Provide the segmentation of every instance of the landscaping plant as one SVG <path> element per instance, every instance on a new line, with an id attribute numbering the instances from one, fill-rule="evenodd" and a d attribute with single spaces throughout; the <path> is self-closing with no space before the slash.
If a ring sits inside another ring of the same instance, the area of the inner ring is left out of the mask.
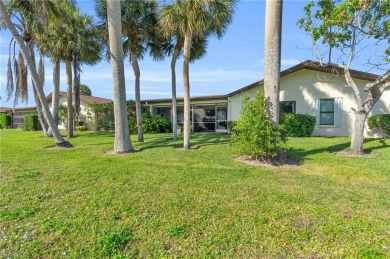
<path id="1" fill-rule="evenodd" d="M 261 158 L 265 159 L 274 158 L 278 155 L 278 150 L 282 150 L 288 146 L 286 144 L 287 140 L 287 136 L 283 125 L 275 126 L 272 125 L 272 119 L 268 117 L 267 112 L 268 103 L 265 98 L 263 93 L 258 93 L 252 101 L 247 95 L 244 99 L 241 116 L 234 127 L 231 139 L 235 143 L 242 154 L 254 156 L 257 159 Z"/>

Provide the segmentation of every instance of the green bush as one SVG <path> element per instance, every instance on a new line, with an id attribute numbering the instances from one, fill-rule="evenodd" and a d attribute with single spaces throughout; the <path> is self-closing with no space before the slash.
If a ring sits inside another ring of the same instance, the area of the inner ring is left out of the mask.
<path id="1" fill-rule="evenodd" d="M 11 114 L 1 114 L 0 117 L 0 129 L 4 129 L 12 127 L 11 126 L 11 121 L 12 119 Z"/>
<path id="2" fill-rule="evenodd" d="M 87 126 L 76 126 L 75 129 L 77 131 L 87 131 Z"/>
<path id="3" fill-rule="evenodd" d="M 132 133 L 137 133 L 137 124 L 136 117 L 134 116 L 130 116 L 128 119 L 129 132 Z"/>
<path id="4" fill-rule="evenodd" d="M 287 147 L 286 142 L 287 142 L 286 133 L 283 126 L 273 126 L 272 121 L 267 115 L 267 102 L 264 97 L 264 93 L 258 93 L 254 100 L 250 100 L 248 96 L 244 99 L 242 112 L 240 118 L 233 129 L 233 133 L 231 139 L 235 143 L 242 154 L 266 158 L 275 158 L 278 154 L 278 150 Z"/>
<path id="5" fill-rule="evenodd" d="M 39 120 L 38 115 L 32 114 L 25 114 L 24 117 L 24 121 L 23 130 L 26 131 L 34 131 L 39 129 Z"/>
<path id="6" fill-rule="evenodd" d="M 142 122 L 143 132 L 146 133 L 166 133 L 170 131 L 170 127 L 169 123 L 166 118 L 160 115 L 152 115 L 148 112 L 146 112 L 142 114 L 143 124 Z M 136 117 L 134 116 L 130 116 L 129 119 L 129 129 L 130 133 L 137 133 L 137 124 Z"/>
<path id="7" fill-rule="evenodd" d="M 286 132 L 287 130 L 287 135 L 290 137 L 307 137 L 311 136 L 314 129 L 316 120 L 315 116 L 310 115 L 306 114 L 283 114 L 283 121 L 281 122 L 285 127 Z"/>
<path id="8" fill-rule="evenodd" d="M 378 114 L 380 115 L 375 115 L 368 118 L 368 125 L 369 129 L 373 130 L 377 130 L 383 134 L 389 137 L 390 135 L 390 114 Z"/>
<path id="9" fill-rule="evenodd" d="M 233 130 L 237 122 L 238 121 L 228 121 L 227 124 L 227 128 L 229 132 L 229 133 L 233 133 Z"/>
<path id="10" fill-rule="evenodd" d="M 170 131 L 170 128 L 169 123 L 166 118 L 160 115 L 152 115 L 149 113 L 144 113 L 142 117 L 143 117 L 143 129 L 145 133 L 166 133 Z"/>

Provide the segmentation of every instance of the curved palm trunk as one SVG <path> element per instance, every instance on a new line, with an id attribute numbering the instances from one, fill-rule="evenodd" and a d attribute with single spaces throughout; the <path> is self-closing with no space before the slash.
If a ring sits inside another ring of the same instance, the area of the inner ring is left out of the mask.
<path id="1" fill-rule="evenodd" d="M 175 49 L 172 56 L 171 65 L 172 86 L 172 126 L 173 136 L 173 140 L 177 140 L 177 108 L 176 89 L 176 77 L 175 68 L 180 49 L 180 45 L 179 38 L 176 44 Z"/>
<path id="2" fill-rule="evenodd" d="M 127 113 L 126 100 L 126 94 L 124 74 L 122 36 L 121 13 L 120 1 L 112 0 L 107 0 L 107 6 L 108 28 L 109 35 L 110 57 L 112 69 L 113 95 L 114 99 L 115 134 L 114 151 L 116 153 L 127 153 L 133 150 L 130 138 Z"/>
<path id="3" fill-rule="evenodd" d="M 185 37 L 184 41 L 183 60 L 184 58 L 183 67 L 183 83 L 184 105 L 184 119 L 183 136 L 184 140 L 183 147 L 185 149 L 189 149 L 190 147 L 190 91 L 189 70 L 189 66 L 190 54 L 192 38 L 192 34 L 186 34 Z"/>
<path id="4" fill-rule="evenodd" d="M 66 64 L 67 85 L 67 122 L 68 126 L 67 129 L 67 136 L 68 138 L 72 138 L 74 137 L 73 132 L 74 125 L 73 118 L 73 101 L 72 82 L 72 69 L 71 65 L 72 63 L 71 59 L 67 58 L 65 62 Z"/>
<path id="5" fill-rule="evenodd" d="M 280 70 L 281 48 L 281 35 L 282 13 L 283 0 L 267 0 L 266 3 L 265 32 L 265 42 L 264 65 L 264 88 L 265 96 L 269 102 L 268 115 L 272 120 L 274 125 L 279 125 L 279 101 L 280 79 Z"/>
<path id="6" fill-rule="evenodd" d="M 36 105 L 37 112 L 41 127 L 43 131 L 45 137 L 52 137 L 52 133 L 51 132 L 48 128 L 48 126 L 43 115 L 42 109 L 42 105 L 38 97 L 37 93 L 35 89 L 34 82 L 32 82 L 33 86 L 33 92 Z M 34 49 L 34 44 L 31 40 L 28 44 L 28 48 L 31 59 L 35 66 L 36 66 L 35 56 Z"/>
<path id="7" fill-rule="evenodd" d="M 138 133 L 138 142 L 144 142 L 143 132 L 142 123 L 142 111 L 140 93 L 140 71 L 138 61 L 138 57 L 135 51 L 134 50 L 130 50 L 131 61 L 135 77 L 135 92 L 136 112 L 137 125 Z"/>
<path id="8" fill-rule="evenodd" d="M 54 61 L 53 64 L 53 81 L 52 100 L 52 112 L 55 123 L 58 125 L 59 118 L 58 118 L 59 98 L 60 77 L 60 61 Z"/>
<path id="9" fill-rule="evenodd" d="M 53 134 L 55 141 L 57 145 L 62 146 L 71 147 L 71 144 L 63 139 L 59 132 L 58 128 L 56 126 L 48 105 L 45 95 L 42 88 L 42 82 L 39 80 L 35 65 L 32 61 L 28 49 L 25 45 L 22 39 L 18 33 L 15 27 L 12 23 L 3 2 L 0 0 L 0 12 L 3 20 L 9 30 L 15 39 L 21 51 L 26 63 L 30 73 L 30 75 L 34 83 L 33 85 L 37 92 L 37 95 L 42 105 L 42 111 L 47 123 L 48 123 L 50 129 Z"/>

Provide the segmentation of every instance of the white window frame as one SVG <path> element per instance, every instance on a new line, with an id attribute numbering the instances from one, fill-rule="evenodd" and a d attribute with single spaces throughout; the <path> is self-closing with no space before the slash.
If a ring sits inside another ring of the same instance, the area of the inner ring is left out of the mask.
<path id="1" fill-rule="evenodd" d="M 343 97 L 329 98 L 325 97 L 323 98 L 317 98 L 315 101 L 315 112 L 316 122 L 316 126 L 323 127 L 333 127 L 335 126 L 340 127 L 342 124 L 342 113 L 343 101 Z M 321 125 L 320 122 L 320 100 L 324 100 L 325 99 L 333 99 L 334 101 L 334 124 L 332 125 Z"/>

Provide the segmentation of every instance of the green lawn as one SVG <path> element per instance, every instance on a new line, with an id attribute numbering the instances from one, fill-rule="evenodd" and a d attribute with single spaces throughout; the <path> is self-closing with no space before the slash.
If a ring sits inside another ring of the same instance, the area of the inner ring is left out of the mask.
<path id="1" fill-rule="evenodd" d="M 226 135 L 192 135 L 191 142 L 200 148 L 187 151 L 176 149 L 182 143 L 169 140 L 170 135 L 146 135 L 144 144 L 133 143 L 140 152 L 122 155 L 105 154 L 113 147 L 113 133 L 79 133 L 70 141 L 75 147 L 71 149 L 47 150 L 43 148 L 54 144 L 53 140 L 44 138 L 41 132 L 26 132 L 14 130 L 0 130 L 1 141 L 0 208 L 0 258 L 34 258 L 131 257 L 199 257 L 340 258 L 390 258 L 390 140 L 367 140 L 365 144 L 366 151 L 378 156 L 359 158 L 340 157 L 329 152 L 348 148 L 349 138 L 294 138 L 289 141 L 289 154 L 303 164 L 298 167 L 275 169 L 255 167 L 234 161 L 235 152 Z"/>

